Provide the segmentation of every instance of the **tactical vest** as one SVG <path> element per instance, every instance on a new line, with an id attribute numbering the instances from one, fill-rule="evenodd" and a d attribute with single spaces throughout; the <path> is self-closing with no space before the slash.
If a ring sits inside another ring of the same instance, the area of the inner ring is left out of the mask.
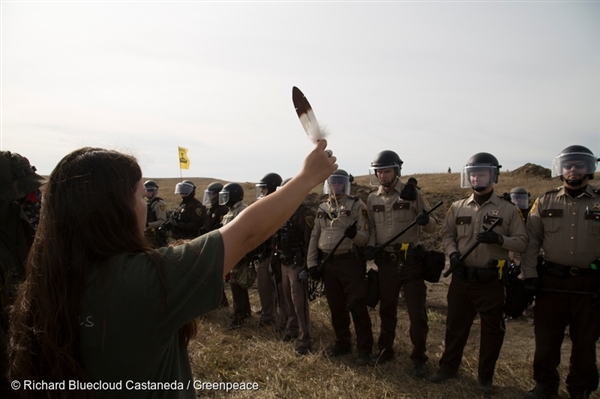
<path id="1" fill-rule="evenodd" d="M 286 259 L 291 260 L 298 255 L 302 256 L 301 250 L 303 246 L 303 235 L 298 225 L 297 214 L 295 214 L 293 218 L 289 219 L 280 229 L 278 233 L 279 238 L 278 249 Z"/>
<path id="2" fill-rule="evenodd" d="M 158 219 L 152 209 L 154 205 L 157 201 L 161 201 L 163 200 L 159 197 L 154 197 L 151 201 L 147 203 L 147 223 L 149 223 L 157 221 Z"/>

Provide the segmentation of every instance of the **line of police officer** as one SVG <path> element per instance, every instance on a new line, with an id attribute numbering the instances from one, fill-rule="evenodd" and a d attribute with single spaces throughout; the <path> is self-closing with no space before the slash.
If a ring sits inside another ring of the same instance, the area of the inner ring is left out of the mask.
<path id="1" fill-rule="evenodd" d="M 530 212 L 526 228 L 520 206 L 511 205 L 494 192 L 501 166 L 493 154 L 479 153 L 470 158 L 461 173 L 461 187 L 472 189 L 472 194 L 452 204 L 443 223 L 442 238 L 453 276 L 448 293 L 445 348 L 439 363 L 439 369 L 428 377 L 429 382 L 441 383 L 457 375 L 471 327 L 477 314 L 482 322 L 477 386 L 484 395 L 492 393 L 495 368 L 505 335 L 504 310 L 507 273 L 505 267 L 515 254 L 523 254 L 522 266 L 526 287 L 536 294 L 534 378 L 538 384 L 524 396 L 529 399 L 558 397 L 560 349 L 567 325 L 573 345 L 567 388 L 572 398 L 587 398 L 598 386 L 595 346 L 600 334 L 600 308 L 591 300 L 600 291 L 600 191 L 588 184 L 595 171 L 597 160 L 587 147 L 575 145 L 566 148 L 553 161 L 553 177 L 560 176 L 563 186 L 546 193 L 536 200 Z M 277 324 L 288 340 L 298 338 L 297 354 L 306 354 L 311 350 L 306 292 L 306 268 L 313 279 L 323 278 L 336 342 L 324 352 L 328 357 L 340 356 L 351 352 L 351 319 L 357 336 L 357 364 L 381 364 L 393 359 L 399 289 L 403 286 L 410 322 L 411 355 L 414 377 L 423 378 L 427 375 L 426 343 L 428 331 L 425 283 L 423 277 L 424 259 L 419 248 L 421 231 L 434 232 L 438 221 L 427 213 L 429 205 L 415 186 L 399 181 L 402 161 L 394 151 L 383 151 L 375 157 L 369 170 L 372 186 L 377 187 L 369 196 L 366 203 L 350 194 L 351 175 L 340 169 L 325 182 L 324 189 L 327 198 L 320 203 L 313 220 L 305 208 L 297 214 L 267 244 L 258 271 L 259 290 L 265 325 Z M 366 306 L 368 282 L 365 277 L 367 260 L 375 261 L 379 273 L 380 313 L 381 326 L 377 354 L 372 356 L 373 338 L 371 321 Z M 281 183 L 279 175 L 269 173 L 256 185 L 263 195 L 268 195 Z M 233 321 L 240 324 L 250 313 L 246 290 L 243 309 Z M 294 302 L 288 288 L 299 281 L 304 295 Z M 278 289 L 283 267 L 288 289 L 285 295 Z M 412 222 L 416 225 L 394 241 L 388 241 Z M 276 319 L 276 302 L 285 300 L 279 307 L 280 319 Z"/>

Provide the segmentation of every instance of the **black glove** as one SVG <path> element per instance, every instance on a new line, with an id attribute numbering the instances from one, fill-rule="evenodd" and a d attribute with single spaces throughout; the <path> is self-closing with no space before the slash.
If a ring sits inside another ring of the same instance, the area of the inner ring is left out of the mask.
<path id="1" fill-rule="evenodd" d="M 323 274 L 319 269 L 319 267 L 317 266 L 313 266 L 308 269 L 308 272 L 311 278 L 315 280 L 319 280 L 322 278 Z"/>
<path id="2" fill-rule="evenodd" d="M 524 286 L 525 290 L 529 291 L 534 294 L 541 288 L 541 283 L 539 279 L 540 278 L 534 277 L 536 278 L 525 278 L 524 281 Z"/>
<path id="3" fill-rule="evenodd" d="M 175 219 L 173 219 L 168 223 L 172 226 L 175 226 L 176 227 L 178 223 L 177 222 Z"/>
<path id="4" fill-rule="evenodd" d="M 309 276 L 307 269 L 303 269 L 299 274 L 298 276 L 298 280 L 303 283 L 304 283 L 308 282 Z"/>
<path id="5" fill-rule="evenodd" d="M 347 226 L 344 232 L 344 236 L 348 238 L 352 239 L 357 235 L 357 231 L 356 224 L 354 223 L 348 226 Z"/>
<path id="6" fill-rule="evenodd" d="M 427 225 L 429 222 L 429 215 L 424 212 L 417 215 L 417 216 L 415 220 L 416 224 L 423 226 Z"/>
<path id="7" fill-rule="evenodd" d="M 497 233 L 493 231 L 486 231 L 477 234 L 477 241 L 488 244 L 497 244 L 501 241 L 501 236 Z"/>
<path id="8" fill-rule="evenodd" d="M 375 259 L 375 247 L 371 246 L 367 246 L 365 250 L 365 258 L 367 261 L 371 261 Z"/>
<path id="9" fill-rule="evenodd" d="M 455 252 L 450 255 L 450 261 L 451 269 L 461 268 L 465 268 L 466 266 L 463 260 L 460 259 L 460 254 L 457 252 Z"/>

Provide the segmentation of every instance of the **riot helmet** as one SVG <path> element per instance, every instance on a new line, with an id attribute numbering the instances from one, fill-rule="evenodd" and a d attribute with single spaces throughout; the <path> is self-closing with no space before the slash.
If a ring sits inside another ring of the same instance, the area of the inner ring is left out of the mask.
<path id="1" fill-rule="evenodd" d="M 350 174 L 348 174 L 344 169 L 338 169 L 324 182 L 323 191 L 324 194 L 337 196 L 342 194 L 349 195 L 351 191 L 351 184 L 355 178 Z"/>
<path id="2" fill-rule="evenodd" d="M 471 157 L 463 168 L 461 175 L 461 188 L 472 188 L 474 191 L 479 192 L 483 191 L 494 184 L 498 182 L 498 177 L 501 166 L 496 157 L 488 153 L 483 152 L 475 154 Z"/>
<path id="3" fill-rule="evenodd" d="M 580 186 L 586 178 L 592 179 L 595 171 L 598 160 L 588 148 L 580 145 L 573 145 L 566 148 L 558 155 L 554 158 L 552 166 L 552 177 L 560 176 L 561 180 L 565 181 L 572 186 Z M 582 176 L 574 178 L 569 176 L 569 174 L 577 176 Z"/>
<path id="4" fill-rule="evenodd" d="M 179 194 L 183 196 L 194 196 L 196 187 L 192 181 L 187 180 L 177 184 L 175 190 L 174 194 Z"/>
<path id="5" fill-rule="evenodd" d="M 280 189 L 281 188 L 293 178 L 290 177 L 285 179 L 284 179 L 281 184 L 281 185 L 276 188 L 276 191 Z"/>
<path id="6" fill-rule="evenodd" d="M 217 182 L 213 182 L 207 186 L 204 192 L 203 201 L 203 205 L 207 206 L 210 205 L 214 206 L 218 204 L 219 193 L 223 188 L 223 184 Z"/>
<path id="7" fill-rule="evenodd" d="M 231 208 L 234 204 L 244 199 L 244 191 L 242 187 L 239 183 L 227 183 L 222 189 L 219 193 L 219 205 L 226 205 Z"/>
<path id="8" fill-rule="evenodd" d="M 145 189 L 147 198 L 152 198 L 156 196 L 158 191 L 159 186 L 157 184 L 154 180 L 147 180 L 144 184 Z"/>
<path id="9" fill-rule="evenodd" d="M 370 181 L 370 186 L 377 187 L 381 185 L 385 187 L 390 187 L 394 183 L 395 179 L 393 179 L 384 183 L 381 183 L 377 175 L 377 170 L 384 169 L 393 168 L 395 172 L 396 178 L 400 177 L 401 173 L 400 173 L 403 162 L 400 158 L 397 153 L 389 150 L 384 150 L 377 154 L 373 161 L 372 161 L 369 169 Z"/>
<path id="10" fill-rule="evenodd" d="M 529 198 L 530 194 L 522 187 L 514 187 L 510 192 L 510 199 L 512 203 L 516 205 L 519 209 L 524 210 L 529 208 Z"/>
<path id="11" fill-rule="evenodd" d="M 276 191 L 276 188 L 280 186 L 282 182 L 281 176 L 276 173 L 267 173 L 256 185 L 256 198 L 259 199 Z"/>

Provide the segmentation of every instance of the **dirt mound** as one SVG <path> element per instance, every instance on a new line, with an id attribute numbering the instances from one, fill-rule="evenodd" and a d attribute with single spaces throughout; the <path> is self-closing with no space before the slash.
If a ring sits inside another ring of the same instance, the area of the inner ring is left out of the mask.
<path id="1" fill-rule="evenodd" d="M 508 175 L 513 176 L 536 177 L 544 178 L 549 179 L 551 178 L 551 170 L 535 164 L 530 163 L 526 163 L 525 165 L 516 169 L 511 172 L 507 172 Z"/>

